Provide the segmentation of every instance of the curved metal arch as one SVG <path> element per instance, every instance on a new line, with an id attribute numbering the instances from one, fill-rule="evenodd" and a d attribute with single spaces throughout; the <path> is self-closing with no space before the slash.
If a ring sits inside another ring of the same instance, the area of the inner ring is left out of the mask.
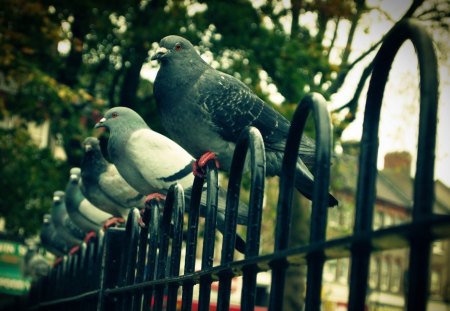
<path id="1" fill-rule="evenodd" d="M 418 152 L 414 190 L 413 221 L 431 214 L 434 197 L 434 182 L 433 178 L 435 153 L 438 92 L 437 63 L 432 41 L 430 37 L 418 23 L 411 20 L 405 20 L 398 23 L 387 35 L 375 58 L 372 75 L 369 86 L 365 111 L 359 166 L 354 233 L 370 232 L 372 228 L 373 207 L 375 200 L 375 191 L 377 170 L 376 166 L 378 151 L 378 134 L 381 108 L 384 91 L 393 60 L 403 43 L 408 40 L 412 43 L 418 56 L 420 75 L 420 106 Z M 408 301 L 415 301 L 414 306 L 408 305 L 409 309 L 425 310 L 428 285 L 429 240 L 422 236 L 422 241 L 418 243 L 411 243 L 410 267 L 415 266 L 414 274 L 410 274 L 409 285 Z M 370 245 L 354 245 L 352 260 L 349 305 L 349 310 L 360 310 L 364 307 L 367 288 L 367 283 L 370 254 Z"/>
<path id="2" fill-rule="evenodd" d="M 315 169 L 314 173 L 316 180 L 321 180 L 315 184 L 313 193 L 310 242 L 317 242 L 325 239 L 326 222 L 330 168 L 331 146 L 332 141 L 330 121 L 325 99 L 319 93 L 312 93 L 306 95 L 300 102 L 294 114 L 286 143 L 279 186 L 280 191 L 277 209 L 277 220 L 275 234 L 275 252 L 287 249 L 289 236 L 295 173 L 300 142 L 310 110 L 312 110 L 315 123 L 316 140 L 315 163 Z M 272 281 L 269 308 L 273 310 L 282 308 L 284 287 L 287 264 L 286 259 L 282 259 L 271 263 L 272 269 Z M 312 282 L 309 278 L 307 301 L 307 308 L 318 308 L 320 303 L 313 304 L 320 300 L 320 293 L 321 281 L 317 277 Z M 309 261 L 308 271 L 322 272 L 323 266 L 323 253 L 313 257 L 318 261 Z"/>

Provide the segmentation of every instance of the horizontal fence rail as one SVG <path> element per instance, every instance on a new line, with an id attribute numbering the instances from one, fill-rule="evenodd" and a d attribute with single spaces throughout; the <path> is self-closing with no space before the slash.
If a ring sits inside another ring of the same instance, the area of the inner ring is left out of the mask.
<path id="1" fill-rule="evenodd" d="M 360 154 L 353 235 L 326 240 L 332 133 L 326 100 L 319 94 L 309 94 L 300 102 L 294 114 L 285 149 L 280 179 L 273 253 L 260 256 L 260 240 L 264 198 L 266 161 L 262 136 L 256 128 L 251 127 L 244 131 L 236 145 L 229 178 L 225 214 L 225 229 L 221 240 L 216 238 L 219 179 L 214 160 L 208 161 L 206 177 L 196 177 L 190 195 L 189 206 L 185 206 L 185 191 L 177 183 L 171 187 L 164 202 L 154 199 L 148 203 L 144 211 L 130 210 L 125 228 L 110 228 L 90 236 L 79 246 L 57 261 L 48 275 L 33 283 L 29 296 L 28 310 L 192 310 L 196 298 L 196 310 L 210 310 L 212 283 L 218 281 L 217 310 L 229 310 L 232 281 L 235 276 L 242 276 L 240 310 L 256 310 L 257 275 L 265 270 L 271 272 L 271 281 L 268 310 L 282 310 L 286 272 L 289 265 L 298 264 L 307 266 L 305 310 L 321 310 L 322 278 L 325 260 L 351 257 L 348 305 L 348 310 L 364 310 L 366 305 L 370 257 L 374 252 L 409 247 L 409 271 L 407 281 L 406 303 L 408 310 L 426 310 L 428 294 L 431 243 L 437 239 L 450 238 L 450 216 L 432 214 L 434 187 L 433 178 L 437 115 L 437 69 L 435 53 L 429 35 L 414 22 L 407 20 L 397 24 L 387 36 L 375 59 L 366 104 Z M 400 47 L 407 40 L 411 41 L 418 55 L 420 74 L 420 118 L 412 222 L 376 230 L 372 229 L 376 187 L 379 121 L 384 90 L 392 62 Z M 309 244 L 295 247 L 288 246 L 291 223 L 293 187 L 299 144 L 310 111 L 314 120 L 316 148 L 314 173 L 315 181 L 311 212 Z M 234 253 L 237 242 L 237 222 L 242 179 L 245 170 L 249 169 L 250 185 L 248 220 L 246 226 L 244 259 L 235 260 Z M 200 208 L 200 202 L 206 183 L 206 208 Z M 220 263 L 214 265 L 215 249 L 220 249 Z M 196 266 L 196 258 L 201 258 L 201 267 Z M 141 217 L 145 227 L 138 225 Z"/>

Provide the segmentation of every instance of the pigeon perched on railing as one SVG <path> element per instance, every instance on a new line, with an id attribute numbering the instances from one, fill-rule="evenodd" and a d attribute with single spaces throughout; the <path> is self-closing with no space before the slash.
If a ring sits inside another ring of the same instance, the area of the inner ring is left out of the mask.
<path id="1" fill-rule="evenodd" d="M 141 193 L 148 195 L 155 193 L 165 195 L 172 184 L 178 183 L 182 186 L 188 203 L 194 179 L 192 172 L 192 165 L 195 160 L 190 154 L 172 140 L 150 129 L 146 123 L 138 113 L 126 107 L 116 107 L 107 111 L 104 117 L 96 124 L 95 128 L 104 127 L 110 131 L 108 142 L 108 151 L 110 159 L 116 166 L 120 173 L 130 185 Z M 224 220 L 225 214 L 226 192 L 219 188 L 219 197 L 217 219 L 217 227 L 222 233 L 225 226 Z M 238 210 L 238 223 L 245 225 L 248 213 L 248 206 L 240 202 Z M 206 190 L 202 198 L 202 207 L 206 207 Z M 188 209 L 189 204 L 185 204 Z M 201 211 L 202 216 L 205 213 Z"/>
<path id="2" fill-rule="evenodd" d="M 139 208 L 143 208 L 145 203 L 145 196 L 141 194 L 128 184 L 118 171 L 115 165 L 109 162 L 104 158 L 100 147 L 100 143 L 98 139 L 94 137 L 88 137 L 83 141 L 84 155 L 81 164 L 81 189 L 86 198 L 93 204 L 102 210 L 111 214 L 116 217 L 127 218 L 128 214 L 133 207 Z"/>
<path id="3" fill-rule="evenodd" d="M 279 175 L 281 171 L 282 160 L 289 128 L 290 122 L 261 99 L 243 83 L 234 77 L 216 70 L 207 64 L 195 50 L 192 44 L 183 37 L 171 35 L 164 38 L 160 41 L 160 46 L 151 59 L 158 60 L 161 64 L 154 83 L 154 93 L 161 122 L 170 137 L 184 148 L 201 162 L 206 158 L 217 155 L 222 169 L 229 171 L 236 142 L 241 132 L 246 128 L 250 126 L 256 127 L 261 133 L 265 144 L 266 156 L 266 174 L 270 176 Z M 295 187 L 308 198 L 312 199 L 314 180 L 313 176 L 305 164 L 313 166 L 315 145 L 311 139 L 303 135 L 301 142 L 296 169 Z M 329 198 L 329 206 L 337 205 L 337 201 L 330 193 Z"/>
<path id="4" fill-rule="evenodd" d="M 60 232 L 60 237 L 69 243 L 73 244 L 73 246 L 80 244 L 83 240 L 87 232 L 84 231 L 75 224 L 70 218 L 67 211 L 65 203 L 65 193 L 59 190 L 54 192 L 53 197 L 53 204 L 51 212 L 51 219 L 53 224 L 58 232 Z"/>
<path id="5" fill-rule="evenodd" d="M 47 259 L 43 255 L 39 253 L 38 249 L 35 247 L 29 247 L 23 259 L 21 266 L 22 273 L 24 277 L 30 277 L 34 281 L 35 281 L 42 277 L 47 275 L 50 271 L 51 267 Z"/>
<path id="6" fill-rule="evenodd" d="M 45 214 L 43 218 L 43 222 L 40 233 L 40 240 L 43 247 L 48 251 L 58 257 L 65 255 L 73 244 L 68 244 L 62 239 L 61 239 L 59 234 L 52 222 L 50 214 Z"/>
<path id="7" fill-rule="evenodd" d="M 70 170 L 70 177 L 65 190 L 66 195 L 66 199 L 65 201 L 68 214 L 74 223 L 84 231 L 93 231 L 97 232 L 102 229 L 106 222 L 114 218 L 114 216 L 99 209 L 86 199 L 82 193 L 80 188 L 81 172 L 80 168 L 75 167 Z"/>

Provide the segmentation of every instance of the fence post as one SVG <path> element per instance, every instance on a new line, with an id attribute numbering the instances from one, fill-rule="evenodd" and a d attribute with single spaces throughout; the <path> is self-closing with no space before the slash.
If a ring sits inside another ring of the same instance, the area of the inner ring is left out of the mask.
<path id="1" fill-rule="evenodd" d="M 387 35 L 374 61 L 373 71 L 368 91 L 361 144 L 360 163 L 354 232 L 359 235 L 370 232 L 372 228 L 373 207 L 375 199 L 375 186 L 377 171 L 376 165 L 378 150 L 378 132 L 383 95 L 391 65 L 397 52 L 403 43 L 409 39 L 414 46 L 418 55 L 420 74 L 420 112 L 418 154 L 414 193 L 413 222 L 422 220 L 431 215 L 434 193 L 434 183 L 433 178 L 437 115 L 437 66 L 432 40 L 422 28 L 410 20 L 405 20 L 398 23 Z M 430 237 L 427 229 L 412 235 L 410 246 L 410 271 L 415 271 L 409 274 L 407 306 L 409 310 L 425 310 L 428 290 L 428 276 L 430 249 Z M 371 245 L 353 244 L 349 302 L 349 310 L 362 310 L 365 305 Z"/>
<path id="2" fill-rule="evenodd" d="M 114 297 L 105 297 L 105 289 L 112 288 L 117 285 L 121 256 L 123 249 L 125 230 L 122 228 L 109 228 L 105 233 L 101 260 L 100 281 L 100 285 L 97 309 L 98 311 L 109 310 L 114 310 L 114 300 L 118 300 Z"/>

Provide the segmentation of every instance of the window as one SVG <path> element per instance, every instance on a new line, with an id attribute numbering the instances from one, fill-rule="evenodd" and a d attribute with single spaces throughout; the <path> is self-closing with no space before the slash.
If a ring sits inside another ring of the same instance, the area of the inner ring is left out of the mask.
<path id="1" fill-rule="evenodd" d="M 390 290 L 395 293 L 399 293 L 401 286 L 402 273 L 402 269 L 400 259 L 396 259 L 396 260 L 392 262 L 391 268 L 390 285 Z"/>
<path id="2" fill-rule="evenodd" d="M 431 272 L 431 277 L 430 292 L 435 295 L 439 294 L 441 289 L 441 280 L 440 269 L 432 269 Z"/>
<path id="3" fill-rule="evenodd" d="M 435 241 L 432 245 L 432 254 L 440 255 L 444 254 L 444 249 L 443 242 L 441 241 Z"/>
<path id="4" fill-rule="evenodd" d="M 373 226 L 374 230 L 376 230 L 382 227 L 383 225 L 383 213 L 380 211 L 376 211 L 374 215 Z"/>
<path id="5" fill-rule="evenodd" d="M 380 274 L 380 290 L 385 291 L 386 291 L 389 289 L 390 269 L 390 262 L 387 258 L 383 258 L 381 261 Z"/>
<path id="6" fill-rule="evenodd" d="M 370 263 L 369 278 L 369 287 L 373 289 L 377 288 L 378 286 L 379 280 L 380 260 L 378 257 L 371 257 Z"/>

